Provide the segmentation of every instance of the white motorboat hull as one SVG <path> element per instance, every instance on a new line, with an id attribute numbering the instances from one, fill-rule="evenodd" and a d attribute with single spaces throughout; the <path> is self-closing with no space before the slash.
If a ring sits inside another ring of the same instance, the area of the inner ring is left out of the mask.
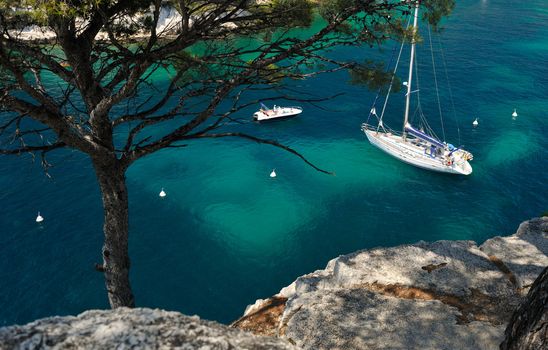
<path id="1" fill-rule="evenodd" d="M 280 119 L 288 118 L 296 116 L 302 113 L 302 108 L 298 107 L 279 107 L 275 109 L 262 110 L 255 112 L 252 118 L 257 121 L 262 121 Z"/>
<path id="2" fill-rule="evenodd" d="M 453 161 L 449 164 L 443 157 L 433 157 L 425 153 L 425 145 L 416 145 L 409 141 L 404 141 L 401 136 L 383 132 L 366 129 L 363 129 L 370 143 L 390 155 L 408 164 L 427 170 L 453 174 L 468 175 L 472 173 L 472 168 L 466 158 L 466 152 L 458 151 L 454 153 Z"/>

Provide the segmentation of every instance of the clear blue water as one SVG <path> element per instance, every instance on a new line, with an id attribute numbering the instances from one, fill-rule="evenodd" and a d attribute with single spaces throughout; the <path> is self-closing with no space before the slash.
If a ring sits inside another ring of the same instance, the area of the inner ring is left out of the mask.
<path id="1" fill-rule="evenodd" d="M 316 164 L 337 174 L 333 177 L 318 173 L 293 156 L 272 147 L 235 140 L 196 142 L 186 149 L 163 151 L 137 163 L 129 169 L 131 278 L 138 305 L 175 310 L 227 323 L 238 318 L 248 303 L 270 296 L 302 274 L 324 267 L 330 258 L 364 248 L 394 245 L 421 240 L 468 239 L 480 242 L 492 236 L 513 233 L 521 221 L 546 212 L 548 192 L 547 138 L 548 80 L 548 5 L 544 0 L 525 1 L 459 0 L 453 16 L 445 22 L 444 45 L 460 129 L 461 143 L 474 153 L 474 173 L 468 177 L 447 176 L 419 170 L 394 160 L 369 145 L 359 127 L 365 118 L 375 94 L 349 84 L 345 72 L 292 83 L 299 90 L 320 96 L 344 91 L 344 95 L 321 105 L 326 111 L 307 104 L 303 116 L 280 123 L 242 125 L 240 129 L 263 137 L 276 138 L 303 153 Z M 88 159 L 79 153 L 66 151 L 54 156 L 53 180 L 47 178 L 28 156 L 0 158 L 0 325 L 27 322 L 39 317 L 78 313 L 89 308 L 108 308 L 102 275 L 93 270 L 93 264 L 100 261 L 102 214 L 99 192 Z M 332 54 L 338 57 L 390 57 L 389 48 L 380 54 L 371 50 L 342 48 Z M 459 143 L 455 123 L 450 112 L 446 117 L 447 140 Z M 400 124 L 402 106 L 395 106 L 386 119 L 395 126 Z M 33 222 L 38 210 L 46 219 L 41 226 Z M 437 105 L 424 106 L 427 113 L 436 115 Z M 425 96 L 429 72 L 421 74 Z M 162 200 L 157 196 L 162 186 L 169 195 Z M 481 124 L 475 130 L 471 123 L 477 115 Z M 271 179 L 268 175 L 275 167 L 279 177 Z M 518 109 L 519 117 L 512 121 L 513 107 Z"/>

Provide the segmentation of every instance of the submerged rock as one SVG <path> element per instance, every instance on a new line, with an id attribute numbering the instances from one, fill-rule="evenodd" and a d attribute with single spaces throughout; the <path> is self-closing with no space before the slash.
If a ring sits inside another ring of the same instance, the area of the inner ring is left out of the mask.
<path id="1" fill-rule="evenodd" d="M 516 234 L 508 237 L 496 237 L 479 246 L 473 241 L 456 241 L 420 242 L 416 244 L 366 250 L 339 257 L 330 261 L 326 268 L 301 277 L 272 298 L 258 301 L 247 309 L 245 315 L 232 325 L 259 334 L 275 334 L 305 349 L 497 349 L 504 338 L 504 331 L 513 312 L 524 298 L 534 280 L 548 264 L 548 218 L 539 218 L 523 223 Z"/>
<path id="2" fill-rule="evenodd" d="M 268 337 L 258 336 L 213 322 L 201 320 L 197 317 L 189 317 L 176 312 L 168 312 L 163 310 L 118 308 L 114 310 L 94 310 L 85 312 L 77 316 L 54 317 L 38 320 L 23 326 L 15 326 L 0 328 L 0 349 L 183 349 L 187 350 L 198 349 L 274 349 L 287 350 L 296 348 L 284 340 Z"/>

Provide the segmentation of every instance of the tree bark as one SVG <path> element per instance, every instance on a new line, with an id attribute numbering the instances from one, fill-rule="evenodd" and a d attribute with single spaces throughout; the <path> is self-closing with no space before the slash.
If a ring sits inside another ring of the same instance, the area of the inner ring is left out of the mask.
<path id="1" fill-rule="evenodd" d="M 519 350 L 548 349 L 548 266 L 535 281 L 531 287 L 525 300 L 519 308 L 515 311 L 505 332 L 505 339 L 500 346 L 500 350 Z"/>
<path id="2" fill-rule="evenodd" d="M 135 303 L 130 284 L 129 275 L 130 261 L 128 251 L 128 221 L 128 195 L 125 180 L 125 167 L 112 155 L 93 158 L 93 162 L 102 197 L 104 214 L 104 243 L 102 251 L 103 259 L 103 268 L 109 301 L 112 308 L 123 307 L 134 307 Z"/>

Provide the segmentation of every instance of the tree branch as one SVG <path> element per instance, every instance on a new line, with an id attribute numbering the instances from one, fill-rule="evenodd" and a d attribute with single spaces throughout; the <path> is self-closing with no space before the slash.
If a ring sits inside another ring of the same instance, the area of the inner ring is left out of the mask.
<path id="1" fill-rule="evenodd" d="M 211 134 L 193 135 L 190 135 L 181 139 L 186 139 L 212 138 L 235 137 L 247 139 L 261 144 L 268 144 L 282 149 L 286 151 L 295 155 L 303 160 L 307 164 L 316 170 L 320 172 L 325 173 L 331 175 L 335 175 L 335 173 L 321 169 L 305 158 L 305 157 L 295 150 L 274 140 L 270 140 L 264 139 L 243 133 L 237 132 L 229 132 L 225 133 Z"/>
<path id="2" fill-rule="evenodd" d="M 13 154 L 17 154 L 34 152 L 41 151 L 50 151 L 52 150 L 61 148 L 66 147 L 66 144 L 62 142 L 58 142 L 50 145 L 34 146 L 27 146 L 21 147 L 14 149 L 0 149 L 0 154 L 6 155 Z"/>

